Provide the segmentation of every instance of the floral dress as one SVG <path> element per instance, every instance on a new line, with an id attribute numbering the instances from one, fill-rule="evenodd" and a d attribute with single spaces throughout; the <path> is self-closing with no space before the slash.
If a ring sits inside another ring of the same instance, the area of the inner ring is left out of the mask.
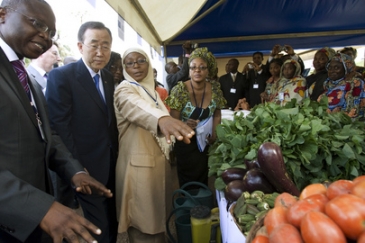
<path id="1" fill-rule="evenodd" d="M 208 145 L 202 153 L 198 148 L 196 137 L 195 135 L 191 140 L 191 144 L 186 144 L 180 141 L 175 141 L 174 150 L 177 161 L 177 168 L 180 186 L 188 182 L 195 181 L 207 184 L 208 176 Z M 203 122 L 213 116 L 216 109 L 221 109 L 225 106 L 226 102 L 224 98 L 218 82 L 212 81 L 212 98 L 208 108 L 203 108 L 195 107 L 190 100 L 189 92 L 184 82 L 180 82 L 172 89 L 169 97 L 165 100 L 167 105 L 172 109 L 180 111 L 180 116 L 183 122 L 189 119 L 198 119 Z"/>

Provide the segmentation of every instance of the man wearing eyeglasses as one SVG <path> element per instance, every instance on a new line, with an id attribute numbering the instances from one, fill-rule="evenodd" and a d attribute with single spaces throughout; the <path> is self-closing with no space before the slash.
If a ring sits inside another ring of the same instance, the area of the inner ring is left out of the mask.
<path id="1" fill-rule="evenodd" d="M 112 74 L 104 69 L 110 58 L 111 54 L 112 37 L 109 29 L 102 22 L 86 22 L 79 27 L 77 44 L 82 57 L 79 61 L 52 70 L 49 74 L 46 96 L 52 128 L 56 130 L 74 157 L 78 159 L 90 174 L 113 191 L 115 187 L 115 168 L 118 146 L 118 134 L 113 104 L 114 81 Z M 117 227 L 115 199 L 98 196 L 87 197 L 77 193 L 78 199 L 86 219 L 99 226 L 103 232 L 100 236 L 94 235 L 98 242 L 116 242 Z"/>
<path id="2" fill-rule="evenodd" d="M 57 134 L 51 130 L 47 114 L 45 100 L 41 89 L 36 87 L 36 82 L 32 76 L 28 76 L 24 66 L 23 57 L 34 59 L 46 52 L 52 45 L 52 39 L 55 35 L 55 16 L 50 6 L 42 0 L 3 0 L 0 7 L 0 171 L 0 243 L 37 242 L 53 242 L 60 243 L 65 239 L 70 242 L 77 242 L 78 237 L 82 237 L 88 242 L 94 242 L 94 238 L 88 233 L 100 234 L 100 229 L 70 209 L 55 201 L 49 176 L 48 169 L 55 171 L 69 182 L 73 184 L 78 192 L 102 194 L 108 197 L 112 197 L 112 193 L 103 185 L 91 177 L 80 163 L 74 159 Z"/>

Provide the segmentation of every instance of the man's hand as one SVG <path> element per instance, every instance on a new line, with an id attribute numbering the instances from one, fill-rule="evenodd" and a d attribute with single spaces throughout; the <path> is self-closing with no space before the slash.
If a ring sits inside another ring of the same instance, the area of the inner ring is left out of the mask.
<path id="1" fill-rule="evenodd" d="M 101 230 L 90 222 L 76 213 L 72 209 L 68 208 L 57 202 L 54 202 L 40 223 L 40 228 L 52 237 L 54 243 L 62 243 L 63 239 L 65 239 L 70 243 L 79 243 L 79 237 L 83 238 L 86 242 L 91 243 L 97 242 L 91 235 L 89 232 L 90 231 L 97 235 L 101 234 Z"/>
<path id="2" fill-rule="evenodd" d="M 113 196 L 112 192 L 108 189 L 102 184 L 96 180 L 87 173 L 78 173 L 80 174 L 75 174 L 72 178 L 72 182 L 75 187 L 76 187 L 76 191 L 79 192 L 86 194 L 92 194 L 93 192 L 98 194 L 100 195 L 104 195 L 105 197 L 109 197 L 109 198 Z"/>
<path id="3" fill-rule="evenodd" d="M 195 133 L 188 125 L 181 121 L 170 116 L 163 116 L 165 117 L 161 117 L 158 121 L 158 125 L 160 129 L 160 130 L 165 136 L 167 143 L 171 143 L 170 137 L 171 135 L 175 136 L 176 140 L 183 141 L 188 144 L 190 143 L 190 139 Z"/>

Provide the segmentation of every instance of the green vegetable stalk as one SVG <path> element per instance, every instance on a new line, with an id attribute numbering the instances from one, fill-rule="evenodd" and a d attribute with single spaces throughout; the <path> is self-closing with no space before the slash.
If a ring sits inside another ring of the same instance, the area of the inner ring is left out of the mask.
<path id="1" fill-rule="evenodd" d="M 342 112 L 332 113 L 327 113 L 327 99 L 323 98 L 320 103 L 305 99 L 299 106 L 294 99 L 283 107 L 272 103 L 261 104 L 254 107 L 249 115 L 244 118 L 242 114 L 234 116 L 234 121 L 223 119 L 221 124 L 217 126 L 217 140 L 209 151 L 209 175 L 217 175 L 215 186 L 219 191 L 225 187 L 220 175 L 226 168 L 236 167 L 245 168 L 244 160 L 252 160 L 256 158 L 259 146 L 265 142 L 274 142 L 280 146 L 284 157 L 286 168 L 297 187 L 301 190 L 310 183 L 322 182 L 327 180 L 332 181 L 340 179 L 351 179 L 365 172 L 365 125 L 364 121 L 353 120 Z"/>

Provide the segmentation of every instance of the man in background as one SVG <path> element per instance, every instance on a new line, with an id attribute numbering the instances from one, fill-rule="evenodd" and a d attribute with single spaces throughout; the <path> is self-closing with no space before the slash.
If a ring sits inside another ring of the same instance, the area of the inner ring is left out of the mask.
<path id="1" fill-rule="evenodd" d="M 182 46 L 183 49 L 185 54 L 183 56 L 183 61 L 181 67 L 180 67 L 174 62 L 168 62 L 165 66 L 165 70 L 168 74 L 166 77 L 166 82 L 168 87 L 169 93 L 173 87 L 180 81 L 187 81 L 189 78 L 189 68 L 188 59 L 190 56 L 190 54 L 193 50 L 193 48 L 190 41 L 186 41 Z"/>
<path id="2" fill-rule="evenodd" d="M 226 66 L 228 73 L 224 75 L 219 78 L 219 81 L 223 95 L 227 102 L 226 108 L 233 109 L 235 108 L 237 104 L 239 99 L 245 98 L 246 93 L 248 88 L 244 78 L 243 74 L 237 71 L 238 70 L 239 62 L 237 59 L 234 58 L 229 60 Z"/>

